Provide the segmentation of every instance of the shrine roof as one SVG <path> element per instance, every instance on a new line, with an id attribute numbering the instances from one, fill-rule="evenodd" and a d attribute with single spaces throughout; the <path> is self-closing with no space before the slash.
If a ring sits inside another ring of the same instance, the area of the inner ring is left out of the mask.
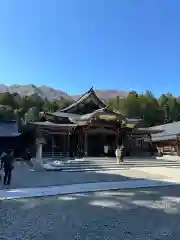
<path id="1" fill-rule="evenodd" d="M 173 134 L 169 135 L 171 134 L 165 135 L 166 134 L 161 135 L 157 135 L 155 133 L 153 137 L 152 135 L 152 142 L 157 142 L 164 141 L 173 140 L 177 139 L 177 135 L 175 134 Z"/>
<path id="2" fill-rule="evenodd" d="M 138 131 L 143 132 L 148 132 L 153 134 L 157 133 L 157 130 L 150 129 L 149 127 L 146 128 L 140 127 L 135 129 Z"/>
<path id="3" fill-rule="evenodd" d="M 141 122 L 143 120 L 140 118 L 126 118 L 126 119 L 128 122 L 129 123 L 135 124 Z"/>
<path id="4" fill-rule="evenodd" d="M 177 122 L 169 123 L 153 127 L 148 128 L 155 131 L 159 130 L 161 132 L 154 134 L 152 134 L 152 141 L 160 141 L 176 139 L 180 134 L 180 121 Z"/>
<path id="5" fill-rule="evenodd" d="M 98 103 L 99 107 L 102 108 L 106 106 L 105 103 L 102 102 L 98 97 L 94 91 L 92 87 L 91 89 L 84 94 L 82 96 L 69 106 L 65 108 L 60 110 L 62 112 L 66 112 L 72 109 L 78 105 L 83 103 L 84 101 L 92 96 L 95 98 Z"/>
<path id="6" fill-rule="evenodd" d="M 33 122 L 29 123 L 32 124 L 42 126 L 52 127 L 61 128 L 72 128 L 78 126 L 75 124 L 60 124 L 54 123 L 47 121 L 43 122 Z"/>
<path id="7" fill-rule="evenodd" d="M 95 116 L 102 113 L 102 114 L 106 114 L 108 117 L 108 114 L 111 114 L 117 116 L 122 120 L 127 120 L 120 114 L 115 112 L 111 109 L 107 107 L 103 108 L 96 110 L 91 113 L 85 114 L 83 115 L 68 113 L 61 112 L 47 113 L 49 115 L 57 116 L 55 117 L 69 118 L 69 120 L 73 122 L 80 121 L 88 121 L 90 120 Z"/>
<path id="8" fill-rule="evenodd" d="M 66 113 L 58 111 L 57 112 L 49 113 L 51 112 L 46 113 L 46 115 L 50 115 L 58 117 L 67 118 L 72 118 L 70 117 L 74 118 L 72 117 L 77 118 L 79 118 L 81 115 L 78 114 Z"/>

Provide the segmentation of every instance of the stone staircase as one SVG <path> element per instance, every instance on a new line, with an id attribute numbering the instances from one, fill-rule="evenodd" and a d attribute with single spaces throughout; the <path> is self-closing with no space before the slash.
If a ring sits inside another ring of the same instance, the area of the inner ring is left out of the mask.
<path id="1" fill-rule="evenodd" d="M 174 160 L 170 160 L 151 158 L 125 158 L 123 163 L 119 164 L 120 165 L 116 164 L 116 159 L 114 158 L 106 158 L 102 157 L 104 158 L 90 158 L 78 159 L 55 162 L 51 162 L 44 164 L 44 168 L 47 170 L 68 171 L 68 172 L 75 171 L 89 171 L 108 170 L 112 170 L 125 169 L 139 167 L 158 167 L 162 166 L 167 167 L 180 167 L 180 161 Z M 52 166 L 48 168 L 48 164 Z"/>

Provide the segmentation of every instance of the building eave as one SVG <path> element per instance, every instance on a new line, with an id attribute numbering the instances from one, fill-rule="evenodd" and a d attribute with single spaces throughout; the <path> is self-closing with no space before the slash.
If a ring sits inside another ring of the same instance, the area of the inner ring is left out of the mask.
<path id="1" fill-rule="evenodd" d="M 34 122 L 28 123 L 34 125 L 41 127 L 46 127 L 63 129 L 64 127 L 64 129 L 67 128 L 73 128 L 77 126 L 76 124 L 58 124 L 47 121 L 43 122 Z"/>
<path id="2" fill-rule="evenodd" d="M 179 137 L 175 134 L 165 134 L 161 136 L 160 135 L 156 136 L 153 136 L 152 134 L 152 142 L 163 142 L 171 140 L 177 140 L 178 138 Z"/>
<path id="3" fill-rule="evenodd" d="M 108 117 L 108 114 L 116 116 L 118 120 L 124 121 L 122 120 L 126 121 L 126 119 L 123 115 L 113 111 L 112 109 L 106 106 L 107 107 L 96 110 L 91 113 L 86 114 L 82 115 L 76 114 L 60 112 L 48 113 L 46 114 L 49 115 L 61 118 L 68 118 L 72 123 L 81 122 L 86 122 L 91 121 L 94 117 L 107 114 Z"/>

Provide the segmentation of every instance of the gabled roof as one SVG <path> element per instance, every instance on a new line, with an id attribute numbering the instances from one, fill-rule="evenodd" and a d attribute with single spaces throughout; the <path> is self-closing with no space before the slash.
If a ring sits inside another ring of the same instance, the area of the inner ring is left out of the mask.
<path id="1" fill-rule="evenodd" d="M 161 125 L 149 128 L 150 129 L 151 129 L 155 131 L 155 130 L 159 130 L 161 132 L 154 134 L 152 134 L 152 141 L 161 141 L 165 140 L 176 139 L 178 134 L 179 136 L 180 134 L 180 121 L 176 122 L 175 122 Z"/>
<path id="2" fill-rule="evenodd" d="M 91 97 L 95 100 L 99 108 L 103 108 L 106 107 L 105 103 L 102 102 L 97 96 L 93 89 L 92 87 L 91 89 L 84 94 L 77 100 L 74 103 L 67 107 L 59 111 L 64 112 L 68 112 L 80 104 L 82 104 L 86 100 Z"/>

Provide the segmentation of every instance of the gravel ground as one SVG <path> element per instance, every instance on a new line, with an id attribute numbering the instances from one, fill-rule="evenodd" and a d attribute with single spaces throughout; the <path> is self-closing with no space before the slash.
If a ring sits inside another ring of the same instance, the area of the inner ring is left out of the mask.
<path id="1" fill-rule="evenodd" d="M 101 239 L 108 240 L 137 240 L 164 240 L 171 239 L 176 240 L 180 239 L 180 186 L 170 186 L 172 187 L 151 188 L 147 189 L 115 191 L 99 192 L 88 194 L 78 194 L 62 196 L 39 198 L 12 200 L 5 200 L 0 202 L 0 239 L 13 240 L 23 240 L 27 239 L 32 240 L 74 240 L 72 239 L 91 240 Z"/>

